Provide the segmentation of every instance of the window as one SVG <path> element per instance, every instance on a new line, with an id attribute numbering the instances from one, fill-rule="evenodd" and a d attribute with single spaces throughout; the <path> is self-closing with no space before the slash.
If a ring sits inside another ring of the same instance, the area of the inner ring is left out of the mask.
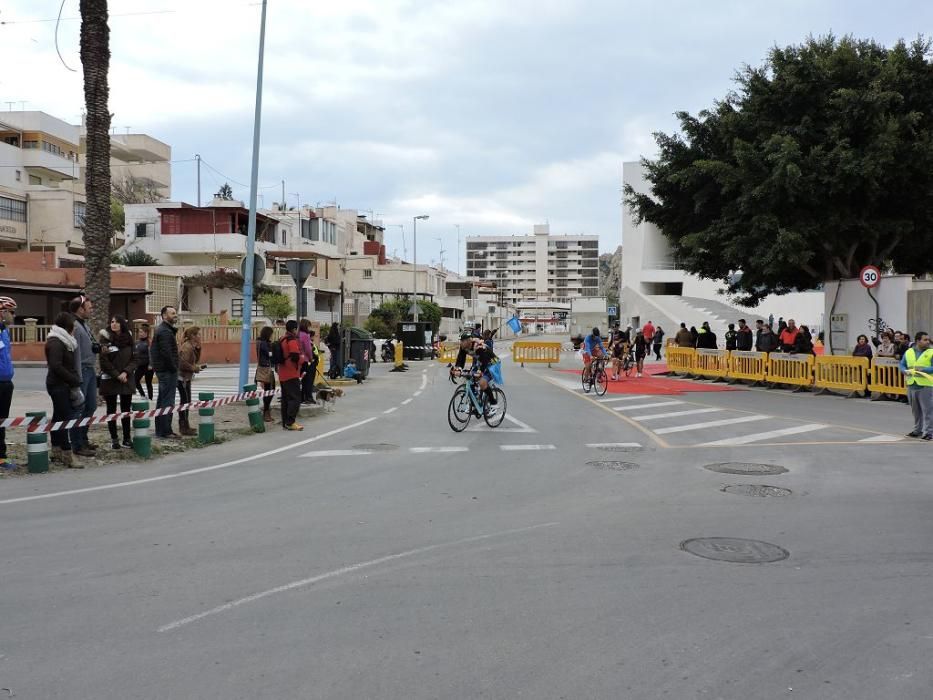
<path id="1" fill-rule="evenodd" d="M 16 170 L 15 173 L 15 180 L 20 183 L 22 173 L 20 170 Z"/>
<path id="2" fill-rule="evenodd" d="M 32 185 L 41 185 L 42 183 L 41 177 L 29 174 L 29 184 Z"/>
<path id="3" fill-rule="evenodd" d="M 135 238 L 146 238 L 149 234 L 149 228 L 153 224 L 143 223 L 135 223 Z"/>
<path id="4" fill-rule="evenodd" d="M 74 228 L 81 228 L 84 226 L 86 217 L 86 204 L 77 202 L 74 202 Z"/>
<path id="5" fill-rule="evenodd" d="M 157 273 L 147 273 L 146 277 L 147 281 L 147 288 L 153 292 L 146 296 L 146 311 L 149 313 L 158 313 L 163 306 L 177 306 L 178 302 L 178 278 L 174 276 Z"/>
<path id="6" fill-rule="evenodd" d="M 26 202 L 12 199 L 4 197 L 0 197 L 0 219 L 15 221 L 26 222 Z"/>
<path id="7" fill-rule="evenodd" d="M 291 276 L 287 268 L 287 263 L 284 261 L 276 261 L 276 274 L 282 276 Z"/>
<path id="8" fill-rule="evenodd" d="M 233 298 L 231 301 L 231 316 L 237 318 L 243 318 L 243 298 Z M 263 307 L 258 302 L 254 300 L 252 306 L 253 307 L 252 316 L 256 317 L 265 315 Z"/>
<path id="9" fill-rule="evenodd" d="M 27 140 L 23 142 L 23 149 L 39 149 L 39 142 L 36 140 Z"/>
<path id="10" fill-rule="evenodd" d="M 366 279 L 372 279 L 373 275 L 373 270 L 369 269 L 364 269 L 363 272 L 363 278 Z"/>

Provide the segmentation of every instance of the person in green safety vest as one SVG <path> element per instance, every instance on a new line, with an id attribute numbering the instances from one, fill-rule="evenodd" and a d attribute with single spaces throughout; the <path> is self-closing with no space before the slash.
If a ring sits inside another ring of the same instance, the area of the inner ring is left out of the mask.
<path id="1" fill-rule="evenodd" d="M 900 369 L 905 374 L 909 401 L 914 419 L 914 428 L 906 437 L 933 440 L 933 351 L 930 347 L 930 338 L 927 332 L 918 332 L 915 336 L 915 342 L 904 354 L 900 363 Z"/>

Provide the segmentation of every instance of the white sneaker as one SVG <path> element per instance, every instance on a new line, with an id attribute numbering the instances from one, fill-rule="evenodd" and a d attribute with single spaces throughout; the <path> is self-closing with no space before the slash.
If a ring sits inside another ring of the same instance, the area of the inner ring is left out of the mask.
<path id="1" fill-rule="evenodd" d="M 486 410 L 486 415 L 491 418 L 496 416 L 499 411 L 499 406 L 488 406 Z"/>
<path id="2" fill-rule="evenodd" d="M 636 377 L 641 379 L 642 375 L 641 373 L 637 373 Z"/>

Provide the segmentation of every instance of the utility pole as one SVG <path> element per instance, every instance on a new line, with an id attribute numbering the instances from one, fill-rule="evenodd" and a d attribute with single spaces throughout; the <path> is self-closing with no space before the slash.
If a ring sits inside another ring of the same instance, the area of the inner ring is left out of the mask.
<path id="1" fill-rule="evenodd" d="M 439 258 L 439 265 L 442 270 L 444 269 L 444 262 L 445 258 L 444 255 L 446 251 L 443 246 L 443 237 L 434 237 L 434 240 L 438 241 L 440 245 Z"/>
<path id="2" fill-rule="evenodd" d="M 198 153 L 195 156 L 197 168 L 197 204 L 200 209 L 201 206 L 201 157 Z"/>
<path id="3" fill-rule="evenodd" d="M 417 295 L 417 219 L 425 220 L 429 218 L 429 215 L 424 214 L 413 217 L 413 259 L 412 263 L 413 271 L 413 304 L 412 308 L 413 320 L 415 323 L 419 323 L 419 307 Z"/>
<path id="4" fill-rule="evenodd" d="M 461 261 L 460 257 L 461 241 L 461 227 L 458 223 L 455 226 L 457 230 L 457 275 L 461 274 Z"/>
<path id="5" fill-rule="evenodd" d="M 264 52 L 267 4 L 267 0 L 262 0 L 259 51 L 257 73 L 250 194 L 250 204 L 246 248 L 247 263 L 244 270 L 244 284 L 243 289 L 244 299 L 239 371 L 239 388 L 245 386 L 248 382 L 250 351 L 252 344 L 252 318 L 255 240 L 256 235 L 259 155 L 261 127 Z"/>
<path id="6" fill-rule="evenodd" d="M 280 211 L 285 211 L 287 208 L 286 202 L 285 183 L 284 178 L 281 182 L 282 188 L 282 197 L 280 207 Z"/>

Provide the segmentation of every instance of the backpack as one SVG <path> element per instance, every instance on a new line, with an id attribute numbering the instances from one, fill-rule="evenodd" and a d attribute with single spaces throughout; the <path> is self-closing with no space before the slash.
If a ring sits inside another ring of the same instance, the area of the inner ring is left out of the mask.
<path id="1" fill-rule="evenodd" d="M 283 365 L 285 362 L 285 356 L 282 345 L 286 338 L 285 336 L 272 346 L 272 356 L 271 360 L 273 365 L 277 367 Z"/>

